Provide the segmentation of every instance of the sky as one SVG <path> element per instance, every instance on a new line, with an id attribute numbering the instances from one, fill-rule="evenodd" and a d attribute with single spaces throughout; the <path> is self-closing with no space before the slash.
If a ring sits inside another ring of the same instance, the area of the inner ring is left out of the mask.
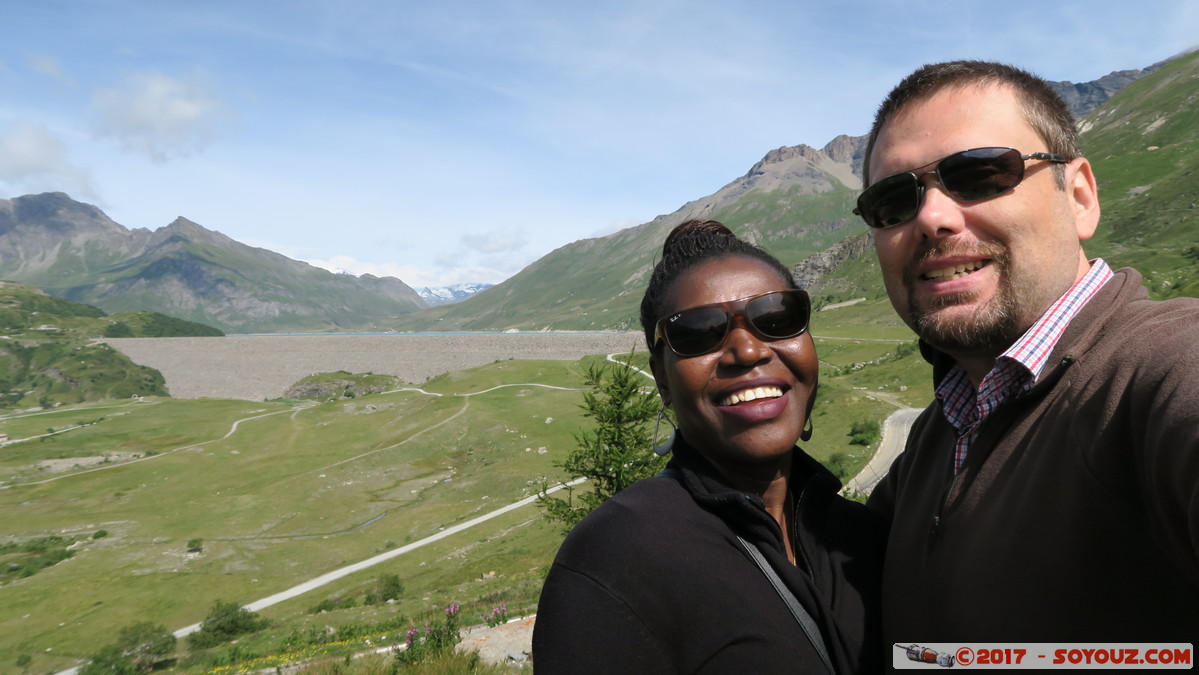
<path id="1" fill-rule="evenodd" d="M 498 283 L 560 246 L 640 224 L 721 189 L 776 147 L 804 144 L 819 148 L 840 134 L 865 135 L 878 102 L 899 79 L 923 63 L 962 58 L 994 59 L 1024 67 L 1050 80 L 1089 81 L 1117 70 L 1141 68 L 1199 46 L 1199 2 L 1188 0 L 1097 1 L 753 0 L 431 0 L 283 0 L 121 1 L 0 0 L 0 199 L 57 190 L 97 207 L 126 228 L 159 229 L 181 216 L 243 242 L 337 271 L 396 276 L 415 288 L 471 282 Z"/>

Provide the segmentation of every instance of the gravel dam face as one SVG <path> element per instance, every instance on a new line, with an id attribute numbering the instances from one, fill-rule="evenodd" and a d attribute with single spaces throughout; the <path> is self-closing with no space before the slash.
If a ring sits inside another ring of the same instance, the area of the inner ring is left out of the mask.
<path id="1" fill-rule="evenodd" d="M 302 378 L 317 373 L 342 371 L 393 375 L 417 385 L 437 375 L 510 359 L 576 360 L 588 355 L 622 353 L 645 350 L 643 334 L 635 332 L 587 333 L 474 333 L 434 334 L 406 333 L 371 335 L 270 335 L 172 338 L 118 338 L 101 340 L 128 356 L 135 363 L 157 369 L 162 373 L 171 396 L 178 398 L 228 398 L 262 401 L 281 397 L 287 388 Z"/>

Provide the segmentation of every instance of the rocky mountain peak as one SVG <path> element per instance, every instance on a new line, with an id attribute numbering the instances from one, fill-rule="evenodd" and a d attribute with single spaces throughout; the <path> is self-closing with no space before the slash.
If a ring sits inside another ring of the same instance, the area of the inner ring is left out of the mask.
<path id="1" fill-rule="evenodd" d="M 216 237 L 220 238 L 225 236 L 218 232 L 210 230 L 190 220 L 180 216 L 166 226 L 159 229 L 155 234 L 185 238 L 190 240 L 205 239 Z"/>
<path id="2" fill-rule="evenodd" d="M 1107 101 L 1118 91 L 1128 84 L 1159 69 L 1170 60 L 1166 60 L 1152 65 L 1146 68 L 1116 71 L 1096 80 L 1083 83 L 1075 83 L 1067 81 L 1051 82 L 1050 85 L 1065 101 L 1076 119 L 1080 119 Z"/>
<path id="3" fill-rule="evenodd" d="M 810 161 L 816 161 L 816 154 L 820 151 L 803 144 L 793 146 L 784 146 L 768 152 L 763 158 L 752 167 L 746 175 L 751 176 L 765 173 L 770 165 L 782 164 L 797 159 L 806 159 Z"/>
<path id="4" fill-rule="evenodd" d="M 851 136 L 842 134 L 836 137 L 822 148 L 822 152 L 835 162 L 850 165 L 855 175 L 860 177 L 868 136 Z"/>
<path id="5" fill-rule="evenodd" d="M 249 248 L 218 231 L 208 229 L 201 225 L 184 217 L 179 216 L 168 225 L 155 231 L 149 246 L 157 246 L 170 241 L 184 241 L 214 245 L 230 250 L 241 248 Z"/>
<path id="6" fill-rule="evenodd" d="M 860 184 L 860 179 L 854 174 L 851 162 L 840 159 L 835 159 L 825 152 L 800 143 L 795 146 L 784 146 L 768 152 L 741 180 L 747 189 L 773 190 L 784 184 L 793 184 L 804 194 L 818 194 L 832 189 L 835 181 L 856 189 Z M 837 145 L 840 156 L 852 156 L 852 149 L 844 150 Z"/>
<path id="7" fill-rule="evenodd" d="M 49 192 L 33 195 L 27 195 L 9 199 L 0 199 L 0 235 L 18 228 L 35 228 L 52 233 L 56 236 L 99 235 L 125 235 L 128 230 L 112 220 L 97 207 L 73 200 L 67 194 L 60 192 Z"/>

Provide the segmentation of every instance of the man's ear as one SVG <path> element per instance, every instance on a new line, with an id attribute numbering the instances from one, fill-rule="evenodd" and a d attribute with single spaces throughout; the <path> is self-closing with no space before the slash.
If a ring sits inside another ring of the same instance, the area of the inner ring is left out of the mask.
<path id="1" fill-rule="evenodd" d="M 1072 166 L 1067 167 L 1067 192 L 1071 200 L 1077 234 L 1080 241 L 1090 239 L 1096 230 L 1100 219 L 1100 206 L 1098 197 L 1097 186 L 1089 161 L 1084 158 L 1073 160 L 1078 163 L 1076 167 Z"/>
<path id="2" fill-rule="evenodd" d="M 659 359 L 651 353 L 649 364 L 660 396 L 665 407 L 669 406 L 671 402 L 669 387 L 665 374 L 665 372 Z"/>

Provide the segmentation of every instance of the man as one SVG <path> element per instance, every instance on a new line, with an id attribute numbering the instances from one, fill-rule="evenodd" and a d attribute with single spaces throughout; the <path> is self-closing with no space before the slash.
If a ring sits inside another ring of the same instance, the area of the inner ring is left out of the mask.
<path id="1" fill-rule="evenodd" d="M 1100 214 L 1095 177 L 1077 142 L 1077 130 L 1064 102 L 1041 80 L 1021 70 L 984 61 L 926 65 L 899 84 L 880 108 L 870 136 L 858 212 L 871 227 L 885 285 L 897 312 L 920 337 L 922 351 L 934 367 L 936 399 L 916 422 L 903 453 L 868 503 L 892 519 L 884 576 L 884 631 L 888 642 L 1078 643 L 1193 642 L 1199 635 L 1199 299 L 1150 301 L 1135 269 L 1112 270 L 1101 260 L 1088 260 L 1081 245 L 1097 228 Z"/>

